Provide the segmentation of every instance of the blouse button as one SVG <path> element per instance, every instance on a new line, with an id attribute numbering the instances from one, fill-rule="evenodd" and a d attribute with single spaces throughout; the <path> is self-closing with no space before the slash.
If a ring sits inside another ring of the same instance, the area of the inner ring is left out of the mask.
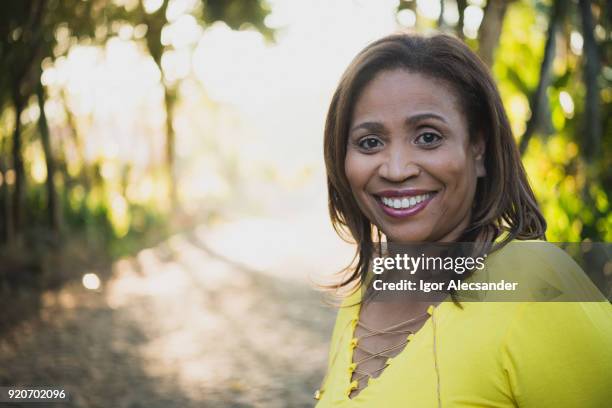
<path id="1" fill-rule="evenodd" d="M 358 383 L 357 381 L 353 381 L 350 385 L 348 389 L 347 390 L 346 395 L 350 397 L 351 392 L 356 389 L 358 388 Z"/>

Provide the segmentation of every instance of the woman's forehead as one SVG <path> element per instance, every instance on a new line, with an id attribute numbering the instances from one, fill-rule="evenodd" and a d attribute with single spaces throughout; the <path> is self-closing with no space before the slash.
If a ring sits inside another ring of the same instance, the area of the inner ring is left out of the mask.
<path id="1" fill-rule="evenodd" d="M 352 117 L 352 123 L 365 120 L 378 121 L 395 117 L 405 117 L 427 112 L 437 114 L 450 121 L 463 119 L 459 106 L 459 102 L 455 91 L 449 83 L 420 73 L 415 73 L 400 69 L 389 71 L 382 71 L 366 84 L 356 101 Z"/>

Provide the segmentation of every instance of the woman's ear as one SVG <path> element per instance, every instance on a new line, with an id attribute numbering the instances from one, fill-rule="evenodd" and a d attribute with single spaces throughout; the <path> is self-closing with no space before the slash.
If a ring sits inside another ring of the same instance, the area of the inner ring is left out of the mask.
<path id="1" fill-rule="evenodd" d="M 476 173 L 477 177 L 486 177 L 486 169 L 484 163 L 484 156 L 486 148 L 484 137 L 480 134 L 477 139 L 472 145 L 472 149 L 475 161 Z"/>

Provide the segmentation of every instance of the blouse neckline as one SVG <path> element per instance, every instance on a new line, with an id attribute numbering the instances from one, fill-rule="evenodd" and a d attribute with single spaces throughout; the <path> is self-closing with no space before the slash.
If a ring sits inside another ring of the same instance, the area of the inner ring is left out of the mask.
<path id="1" fill-rule="evenodd" d="M 387 358 L 386 366 L 377 377 L 368 377 L 367 384 L 356 396 L 350 399 L 350 394 L 356 387 L 356 381 L 351 381 L 353 371 L 356 366 L 353 361 L 354 355 L 354 351 L 357 340 L 355 333 L 357 324 L 361 310 L 362 303 L 360 302 L 351 308 L 350 331 L 351 336 L 348 342 L 344 347 L 348 347 L 348 357 L 349 368 L 344 372 L 343 381 L 345 386 L 344 401 L 358 401 L 367 397 L 371 392 L 375 392 L 369 389 L 385 378 L 389 377 L 388 371 L 393 367 L 393 363 L 397 361 L 406 359 L 415 347 L 413 343 L 420 342 L 426 332 L 432 324 L 435 315 L 436 320 L 440 318 L 440 313 L 439 309 L 446 301 L 444 300 L 436 305 L 430 305 L 427 310 L 428 317 L 422 326 L 414 333 L 408 335 L 408 343 L 401 349 L 397 355 Z M 361 288 L 356 292 L 361 294 Z M 355 296 L 350 296 L 348 300 Z M 384 377 L 386 373 L 387 377 Z"/>

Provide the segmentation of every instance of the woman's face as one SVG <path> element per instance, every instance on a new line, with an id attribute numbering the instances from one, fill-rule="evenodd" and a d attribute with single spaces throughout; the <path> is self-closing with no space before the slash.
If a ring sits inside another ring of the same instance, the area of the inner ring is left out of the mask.
<path id="1" fill-rule="evenodd" d="M 457 239 L 469 224 L 473 199 L 475 195 L 477 178 L 486 175 L 483 163 L 484 142 L 470 143 L 466 119 L 460 108 L 460 102 L 451 88 L 445 83 L 417 73 L 397 69 L 381 72 L 366 85 L 356 102 L 348 136 L 345 172 L 358 205 L 371 222 L 379 227 L 391 242 L 449 242 Z"/>

